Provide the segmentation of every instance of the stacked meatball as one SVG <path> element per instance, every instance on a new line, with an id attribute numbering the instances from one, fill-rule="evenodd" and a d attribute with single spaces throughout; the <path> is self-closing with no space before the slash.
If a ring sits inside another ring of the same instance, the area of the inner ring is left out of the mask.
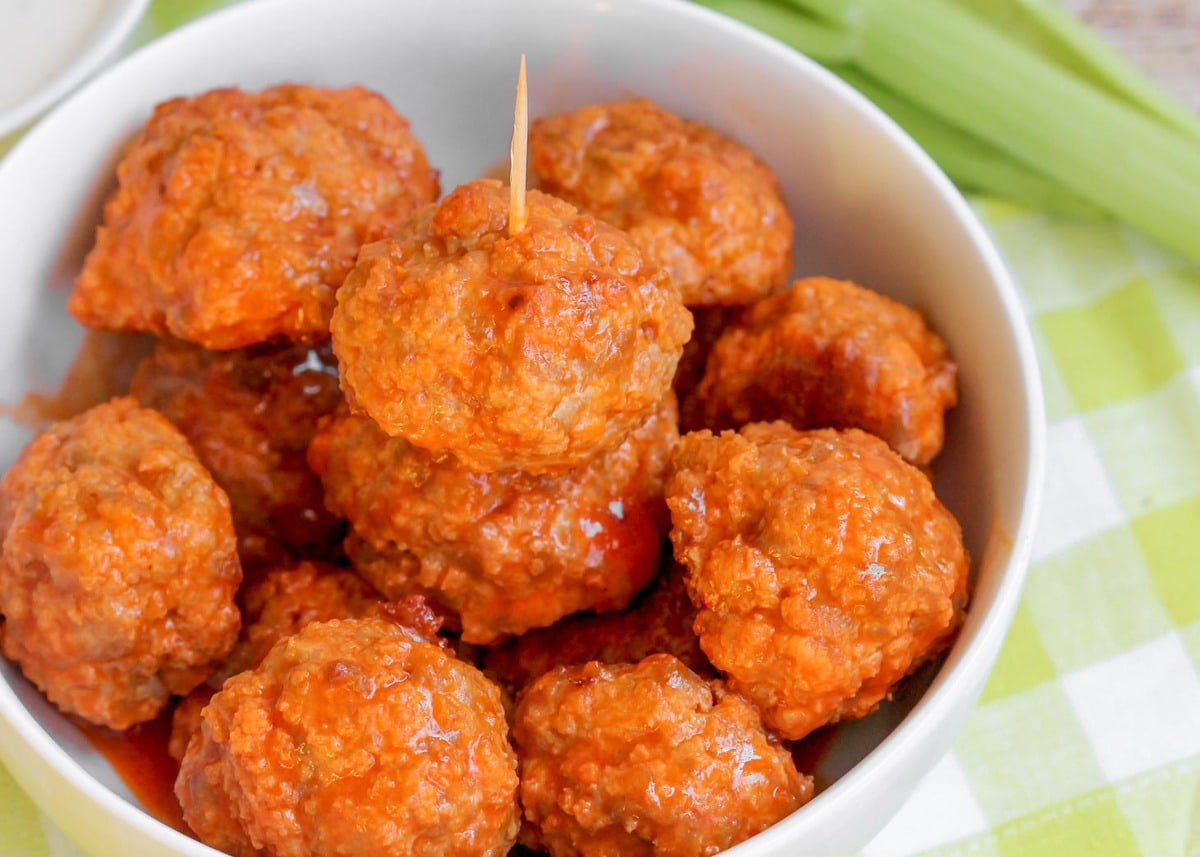
<path id="1" fill-rule="evenodd" d="M 283 85 L 256 93 L 220 90 L 159 105 L 118 166 L 118 183 L 68 305 L 84 325 L 160 337 L 134 375 L 129 397 L 116 399 L 49 428 L 28 447 L 0 485 L 3 543 L 0 584 L 5 650 L 64 712 L 120 730 L 175 709 L 171 751 L 181 763 L 176 789 L 186 821 L 201 839 L 232 854 L 506 854 L 517 834 L 516 764 L 499 688 L 473 665 L 457 658 L 439 633 L 443 618 L 417 594 L 388 602 L 346 562 L 342 544 L 348 526 L 326 507 L 322 483 L 307 465 L 308 448 L 321 421 L 344 402 L 329 332 L 337 294 L 362 245 L 391 234 L 438 194 L 437 176 L 407 122 L 381 96 L 363 89 Z"/>
<path id="2" fill-rule="evenodd" d="M 812 278 L 789 286 L 793 225 L 771 170 L 736 141 L 643 99 L 597 105 L 534 122 L 528 147 L 539 188 L 527 192 L 524 218 L 510 221 L 510 189 L 490 180 L 468 181 L 439 199 L 438 176 L 405 119 L 375 92 L 286 84 L 256 93 L 224 89 L 161 104 L 129 149 L 68 308 L 87 326 L 159 336 L 126 396 L 47 429 L 0 482 L 0 606 L 4 650 L 63 711 L 119 730 L 172 710 L 177 795 L 194 834 L 231 855 L 505 855 L 515 844 L 554 855 L 713 855 L 767 828 L 812 798 L 813 778 L 797 770 L 791 744 L 824 724 L 868 714 L 915 668 L 947 645 L 965 609 L 968 565 L 957 523 L 936 498 L 925 471 L 943 443 L 943 412 L 955 403 L 955 371 L 944 344 L 915 312 L 854 283 Z"/>

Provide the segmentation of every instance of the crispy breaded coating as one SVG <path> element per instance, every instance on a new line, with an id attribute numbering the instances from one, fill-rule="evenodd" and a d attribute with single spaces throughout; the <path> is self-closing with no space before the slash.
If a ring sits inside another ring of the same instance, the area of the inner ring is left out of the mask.
<path id="1" fill-rule="evenodd" d="M 682 406 L 684 429 L 708 428 L 717 431 L 757 421 L 785 420 L 797 428 L 860 428 L 882 438 L 905 458 L 916 465 L 927 465 L 943 447 L 945 410 L 957 403 L 956 369 L 941 338 L 929 330 L 919 313 L 878 293 L 846 281 L 823 278 L 798 279 L 790 290 L 755 303 L 726 325 L 709 354 L 701 380 Z"/>
<path id="2" fill-rule="evenodd" d="M 335 363 L 328 345 L 318 347 L 263 345 L 219 353 L 173 340 L 160 340 L 135 373 L 129 394 L 164 415 L 185 434 L 200 459 L 229 497 L 243 565 L 250 567 L 285 562 L 293 556 L 331 558 L 338 554 L 345 527 L 324 507 L 322 487 L 306 464 L 306 451 L 321 416 L 334 410 L 342 400 Z"/>
<path id="3" fill-rule="evenodd" d="M 204 683 L 181 701 L 173 713 L 168 753 L 177 761 L 181 759 L 192 736 L 198 732 L 201 710 L 215 691 L 219 690 L 227 679 L 245 670 L 256 667 L 275 643 L 294 634 L 311 622 L 366 616 L 380 607 L 381 597 L 372 586 L 351 570 L 305 561 L 264 570 L 244 586 L 238 597 L 242 612 L 242 627 L 235 645 Z"/>
<path id="4" fill-rule="evenodd" d="M 370 584 L 351 570 L 302 560 L 294 564 L 274 568 L 263 573 L 260 578 L 248 584 L 239 595 L 243 618 L 243 627 L 236 644 L 208 683 L 217 688 L 233 675 L 257 666 L 276 642 L 297 632 L 311 622 L 347 618 L 360 618 L 378 610 L 383 598 Z M 416 625 L 409 620 L 406 626 L 434 636 L 438 626 Z"/>
<path id="5" fill-rule="evenodd" d="M 516 236 L 507 235 L 509 192 L 497 182 L 480 180 L 458 187 L 435 206 L 424 209 L 392 239 L 365 246 L 340 292 L 332 323 L 333 345 L 341 365 L 343 390 L 354 409 L 369 414 L 385 432 L 439 456 L 453 455 L 467 467 L 484 473 L 516 468 L 534 474 L 563 473 L 618 445 L 656 409 L 667 391 L 692 323 L 676 289 L 622 232 L 536 190 L 528 193 L 528 223 Z"/>
<path id="6" fill-rule="evenodd" d="M 458 617 L 466 643 L 491 643 L 506 635 L 544 626 L 578 610 L 621 610 L 655 574 L 669 523 L 661 492 L 668 460 L 678 439 L 674 399 L 668 395 L 656 412 L 614 449 L 563 475 L 536 476 L 515 470 L 480 475 L 450 457 L 439 459 L 399 438 L 390 438 L 368 417 L 341 412 L 313 439 L 308 461 L 324 482 L 328 508 L 348 519 L 354 531 L 346 546 L 355 567 L 389 599 L 420 592 Z"/>
<path id="7" fill-rule="evenodd" d="M 546 628 L 531 630 L 487 651 L 483 658 L 484 671 L 516 693 L 531 681 L 555 667 L 597 661 L 608 664 L 635 663 L 652 654 L 663 653 L 673 655 L 701 677 L 709 678 L 715 673 L 700 647 L 693 626 L 697 612 L 686 591 L 683 566 L 671 563 L 625 610 L 605 613 L 579 613 L 565 618 Z"/>
<path id="8" fill-rule="evenodd" d="M 202 711 L 200 736 L 189 745 L 175 786 L 187 822 L 203 842 L 239 857 L 263 854 L 297 857 L 318 855 L 422 857 L 503 857 L 513 843 L 519 826 L 517 766 L 498 689 L 475 668 L 424 637 L 385 617 L 315 622 L 275 645 L 257 668 L 232 677 Z"/>
<path id="9" fill-rule="evenodd" d="M 770 826 L 812 798 L 812 780 L 797 773 L 790 754 L 765 732 L 755 709 L 744 700 L 698 677 L 672 656 L 659 653 L 634 664 L 604 665 L 597 662 L 557 668 L 532 682 L 518 702 L 513 731 L 521 767 L 521 799 L 526 825 L 521 839 L 555 856 L 656 855 L 663 857 L 697 857 L 722 851 Z"/>
<path id="10" fill-rule="evenodd" d="M 59 709 L 118 730 L 157 716 L 172 694 L 184 694 L 197 686 L 234 645 L 241 620 L 233 598 L 242 578 L 227 498 L 195 456 L 184 437 L 161 416 L 124 397 L 95 407 L 75 418 L 55 424 L 28 445 L 0 483 L 0 615 L 5 616 L 4 651 Z"/>
<path id="11" fill-rule="evenodd" d="M 691 338 L 686 342 L 672 384 L 673 390 L 681 407 L 681 424 L 683 415 L 682 406 L 692 398 L 692 393 L 703 378 L 708 356 L 726 326 L 743 308 L 734 306 L 692 307 L 694 326 Z"/>
<path id="12" fill-rule="evenodd" d="M 214 349 L 227 349 L 275 339 L 309 343 L 326 341 L 337 289 L 352 266 L 360 244 L 386 236 L 421 205 L 437 198 L 437 177 L 408 124 L 381 96 L 359 86 L 335 89 L 287 83 L 257 92 L 222 89 L 160 103 L 117 167 L 119 186 L 105 204 L 104 219 L 67 306 L 85 326 L 166 333 Z"/>
<path id="13" fill-rule="evenodd" d="M 791 265 L 793 225 L 772 172 L 745 148 L 699 122 L 685 120 L 644 98 L 584 107 L 564 115 L 537 119 L 530 126 L 529 155 L 543 189 L 626 231 L 652 262 L 663 267 L 678 285 L 688 306 L 744 304 L 784 287 Z"/>
<path id="14" fill-rule="evenodd" d="M 667 485 L 675 556 L 688 567 L 687 587 L 699 611 L 695 627 L 705 653 L 736 691 L 757 704 L 768 727 L 784 738 L 795 740 L 827 722 L 863 716 L 889 695 L 896 682 L 945 645 L 960 623 L 967 598 L 968 563 L 957 521 L 935 496 L 927 477 L 873 436 L 856 429 L 800 432 L 782 422 L 753 424 L 715 436 L 705 430 L 682 438 Z"/>

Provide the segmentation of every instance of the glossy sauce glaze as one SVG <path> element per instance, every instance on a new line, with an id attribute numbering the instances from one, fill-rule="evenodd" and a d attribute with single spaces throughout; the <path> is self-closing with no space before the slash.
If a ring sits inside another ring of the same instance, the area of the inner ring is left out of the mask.
<path id="1" fill-rule="evenodd" d="M 184 820 L 174 789 L 179 766 L 166 751 L 171 730 L 171 709 L 156 718 L 123 731 L 117 731 L 94 725 L 78 719 L 73 721 L 94 748 L 106 759 L 146 812 L 162 822 L 181 832 L 192 835 Z"/>
<path id="2" fill-rule="evenodd" d="M 108 399 L 128 392 L 133 372 L 154 346 L 153 337 L 88 330 L 59 388 L 53 392 L 31 392 L 18 405 L 5 407 L 4 414 L 26 426 L 37 427 L 72 416 Z M 82 734 L 105 759 L 146 813 L 172 828 L 194 838 L 184 819 L 174 788 L 180 766 L 168 753 L 173 707 L 154 719 L 121 732 L 74 719 Z M 622 565 L 644 565 L 661 550 L 661 538 L 640 498 L 634 497 L 598 506 L 580 517 L 593 548 L 589 561 L 604 559 Z M 825 753 L 835 730 L 827 727 L 792 745 L 792 755 L 799 771 L 814 772 Z M 308 370 L 329 371 L 324 364 L 295 366 L 297 376 Z M 513 854 L 538 854 L 518 845 Z"/>
<path id="3" fill-rule="evenodd" d="M 171 729 L 171 710 L 157 718 L 122 732 L 107 729 L 76 720 L 76 725 L 91 744 L 109 763 L 145 811 L 161 822 L 190 836 L 194 836 L 183 820 L 181 808 L 173 790 L 179 767 L 167 750 Z M 811 773 L 817 770 L 836 732 L 831 726 L 818 730 L 792 746 L 792 756 L 798 771 Z M 511 854 L 528 855 L 539 853 L 518 845 Z"/>

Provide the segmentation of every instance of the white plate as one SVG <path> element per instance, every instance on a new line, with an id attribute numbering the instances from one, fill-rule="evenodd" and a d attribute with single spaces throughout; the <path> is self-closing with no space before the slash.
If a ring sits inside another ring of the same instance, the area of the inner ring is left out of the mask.
<path id="1" fill-rule="evenodd" d="M 144 13 L 150 0 L 0 0 L 0 136 L 35 118 L 97 71 L 116 55 Z"/>

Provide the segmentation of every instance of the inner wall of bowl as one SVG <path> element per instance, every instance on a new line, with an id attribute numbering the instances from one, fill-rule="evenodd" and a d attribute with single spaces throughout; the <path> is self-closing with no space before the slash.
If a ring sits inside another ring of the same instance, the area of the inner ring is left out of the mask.
<path id="1" fill-rule="evenodd" d="M 8 38 L 0 37 L 0 48 L 9 54 L 7 65 L 14 73 L 0 84 L 0 133 L 5 133 L 34 118 L 115 55 L 144 12 L 149 0 L 68 0 L 64 2 L 41 1 L 10 12 L 18 19 L 7 22 L 10 27 Z M 25 56 L 13 57 L 24 50 Z M 26 73 L 15 73 L 23 67 Z"/>
<path id="2" fill-rule="evenodd" d="M 508 153 L 517 56 L 528 54 L 532 117 L 606 99 L 645 95 L 739 139 L 776 170 L 797 224 L 795 273 L 849 277 L 918 307 L 948 341 L 960 368 L 961 403 L 951 416 L 947 449 L 935 465 L 939 495 L 958 517 L 982 580 L 976 611 L 988 610 L 1019 520 L 1028 463 L 1025 398 L 1019 355 L 990 271 L 956 209 L 912 147 L 856 100 L 848 108 L 841 85 L 746 30 L 718 25 L 716 16 L 652 0 L 642 3 L 509 2 L 501 7 L 455 0 L 416 0 L 402 5 L 360 0 L 337 4 L 265 2 L 235 9 L 149 48 L 75 97 L 36 129 L 0 169 L 0 235 L 23 245 L 0 247 L 0 279 L 8 308 L 0 319 L 0 356 L 11 369 L 0 381 L 0 401 L 13 402 L 29 387 L 52 388 L 80 337 L 63 308 L 66 291 L 88 246 L 117 152 L 158 100 L 229 84 L 253 89 L 288 80 L 335 85 L 362 83 L 383 93 L 411 121 L 448 189 L 491 168 Z M 863 758 L 915 704 L 918 693 L 907 693 L 873 717 L 839 733 L 818 776 L 828 784 Z M 63 748 L 105 783 L 125 794 L 106 764 L 79 742 L 70 725 L 38 700 L 30 706 Z M 24 439 L 21 432 L 0 423 L 0 466 L 8 467 Z M 31 692 L 11 665 L 3 664 L 3 678 L 27 701 Z M 102 112 L 87 107 L 90 100 L 106 103 Z"/>

